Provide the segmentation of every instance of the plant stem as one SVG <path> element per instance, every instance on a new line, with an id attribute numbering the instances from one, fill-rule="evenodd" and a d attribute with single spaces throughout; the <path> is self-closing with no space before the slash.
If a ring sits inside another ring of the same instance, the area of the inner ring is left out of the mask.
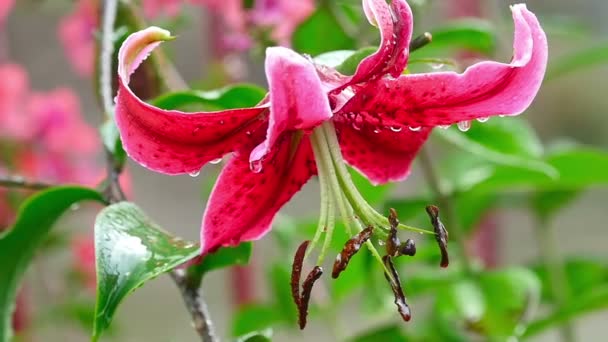
<path id="1" fill-rule="evenodd" d="M 104 4 L 102 21 L 102 36 L 99 63 L 100 74 L 99 79 L 99 90 L 105 118 L 113 120 L 114 108 L 112 98 L 112 74 L 114 73 L 112 60 L 114 45 L 114 28 L 118 7 L 118 0 L 105 0 Z M 213 333 L 212 324 L 207 313 L 207 305 L 199 294 L 200 282 L 194 282 L 190 280 L 186 271 L 182 269 L 174 269 L 170 274 L 181 294 L 185 305 L 191 315 L 194 328 L 204 342 L 213 342 L 217 341 Z M 106 149 L 108 174 L 107 179 L 108 184 L 105 192 L 108 202 L 113 203 L 125 200 L 125 195 L 119 183 L 119 178 L 123 167 L 115 165 L 113 153 Z"/>
<path id="2" fill-rule="evenodd" d="M 466 246 L 465 235 L 455 215 L 451 196 L 442 191 L 439 177 L 434 167 L 431 156 L 428 152 L 427 147 L 423 147 L 419 154 L 419 159 L 425 179 L 432 191 L 439 205 L 440 209 L 444 212 L 445 224 L 450 234 L 450 239 L 457 243 L 459 251 L 459 259 L 463 260 L 464 269 L 467 274 L 473 273 L 473 268 L 472 261 L 468 254 L 467 255 Z"/>
<path id="3" fill-rule="evenodd" d="M 214 342 L 218 341 L 214 333 L 213 325 L 209 317 L 207 306 L 200 293 L 199 292 L 199 286 L 194 285 L 194 282 L 189 281 L 187 272 L 183 269 L 174 269 L 170 274 L 176 285 L 179 289 L 186 306 L 191 315 L 193 326 L 200 337 L 202 342 Z"/>
<path id="4" fill-rule="evenodd" d="M 0 187 L 13 188 L 17 188 L 31 190 L 40 190 L 55 186 L 51 184 L 35 181 L 31 181 L 24 178 L 20 176 L 8 176 L 4 176 L 0 177 Z"/>
<path id="5" fill-rule="evenodd" d="M 539 219 L 537 224 L 536 231 L 541 257 L 547 270 L 551 286 L 549 289 L 550 295 L 554 303 L 555 310 L 558 310 L 568 302 L 569 297 L 568 282 L 567 275 L 564 268 L 563 262 L 561 261 L 555 241 L 554 231 L 545 219 Z M 572 342 L 576 341 L 576 336 L 574 327 L 570 321 L 565 321 L 560 328 L 561 340 L 565 342 Z"/>

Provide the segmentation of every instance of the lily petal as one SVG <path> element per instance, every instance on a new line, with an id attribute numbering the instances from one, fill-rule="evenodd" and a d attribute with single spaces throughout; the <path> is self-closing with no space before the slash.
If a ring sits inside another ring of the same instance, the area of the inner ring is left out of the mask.
<path id="1" fill-rule="evenodd" d="M 539 89 L 546 70 L 548 49 L 546 37 L 535 15 L 526 9 L 524 4 L 511 6 L 515 25 L 514 44 L 514 55 L 510 64 L 489 61 L 478 63 L 470 67 L 462 74 L 451 72 L 443 72 L 424 74 L 403 75 L 397 79 L 382 79 L 372 83 L 356 93 L 354 97 L 343 107 L 342 111 L 359 113 L 379 119 L 386 125 L 403 125 L 415 127 L 425 126 L 448 125 L 464 121 L 496 115 L 517 115 L 524 111 L 531 104 Z"/>
<path id="2" fill-rule="evenodd" d="M 270 116 L 266 140 L 255 148 L 250 157 L 251 162 L 261 160 L 270 150 L 281 136 L 283 132 L 295 130 L 304 130 L 311 129 L 332 117 L 330 105 L 314 65 L 309 61 L 292 50 L 281 47 L 272 47 L 267 49 L 266 55 L 265 68 L 269 85 L 270 103 Z"/>
<path id="3" fill-rule="evenodd" d="M 203 219 L 201 234 L 201 251 L 203 255 L 213 251 L 222 246 L 234 246 L 243 241 L 255 240 L 261 238 L 271 227 L 272 220 L 281 207 L 301 188 L 316 171 L 316 166 L 309 138 L 292 134 L 284 136 L 270 152 L 269 159 L 273 161 L 265 164 L 257 173 L 250 171 L 250 164 L 245 154 L 236 155 L 224 168 L 218 180 L 210 197 Z"/>
<path id="4" fill-rule="evenodd" d="M 116 100 L 116 120 L 124 147 L 130 157 L 145 167 L 155 171 L 167 174 L 177 174 L 197 172 L 208 162 L 220 158 L 225 154 L 237 150 L 246 144 L 252 144 L 253 132 L 264 124 L 263 119 L 268 106 L 212 112 L 187 113 L 175 110 L 164 110 L 145 103 L 133 93 L 129 86 L 130 76 L 147 56 L 163 41 L 172 39 L 168 31 L 155 27 L 151 27 L 133 34 L 126 39 L 119 52 L 119 88 Z"/>
<path id="5" fill-rule="evenodd" d="M 411 39 L 413 28 L 413 18 L 411 10 L 409 6 L 405 0 L 393 0 L 389 7 L 385 0 L 363 0 L 363 8 L 369 22 L 373 25 L 379 27 L 381 35 L 381 43 L 377 51 L 373 54 L 365 58 L 359 65 L 355 73 L 349 82 L 339 88 L 340 90 L 345 88 L 350 85 L 378 78 L 388 74 L 394 77 L 398 77 L 403 71 L 407 63 L 409 55 L 409 44 Z"/>
<path id="6" fill-rule="evenodd" d="M 405 128 L 397 132 L 390 129 L 386 129 L 379 131 L 375 128 L 368 125 L 360 127 L 344 121 L 334 121 L 337 130 L 343 156 L 348 163 L 368 178 L 372 184 L 376 185 L 394 181 L 399 181 L 404 179 L 409 175 L 412 162 L 429 135 L 432 129 L 427 127 L 423 127 L 416 131 Z"/>

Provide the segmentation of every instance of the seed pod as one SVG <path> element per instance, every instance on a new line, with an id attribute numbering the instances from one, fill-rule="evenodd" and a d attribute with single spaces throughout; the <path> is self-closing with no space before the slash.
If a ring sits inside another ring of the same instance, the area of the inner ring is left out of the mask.
<path id="1" fill-rule="evenodd" d="M 447 246 L 449 237 L 448 233 L 443 224 L 439 218 L 439 210 L 436 206 L 430 205 L 426 207 L 427 214 L 429 215 L 431 222 L 434 227 L 435 237 L 441 252 L 441 258 L 440 265 L 443 269 L 449 265 L 449 258 Z"/>
<path id="2" fill-rule="evenodd" d="M 308 275 L 306 279 L 302 285 L 302 294 L 298 306 L 298 320 L 300 329 L 304 329 L 306 325 L 307 321 L 308 308 L 312 289 L 315 282 L 320 278 L 323 273 L 323 269 L 319 266 L 315 266 L 311 272 Z"/>
<path id="3" fill-rule="evenodd" d="M 301 272 L 303 264 L 305 253 L 310 241 L 306 240 L 298 248 L 295 255 L 292 267 L 291 282 L 290 281 L 291 287 L 292 296 L 297 307 L 300 305 L 300 293 L 299 289 L 301 276 Z"/>
<path id="4" fill-rule="evenodd" d="M 333 265 L 332 274 L 332 278 L 337 278 L 343 270 L 345 270 L 350 260 L 359 250 L 364 243 L 372 236 L 373 230 L 373 226 L 369 226 L 347 241 L 344 247 L 341 252 L 337 255 Z"/>
<path id="5" fill-rule="evenodd" d="M 408 322 L 411 318 L 411 311 L 409 305 L 408 305 L 402 288 L 400 279 L 392 261 L 392 257 L 388 255 L 383 256 L 383 261 L 388 270 L 392 273 L 390 276 L 385 272 L 385 277 L 389 283 L 394 294 L 395 299 L 394 301 L 400 314 L 404 321 Z"/>

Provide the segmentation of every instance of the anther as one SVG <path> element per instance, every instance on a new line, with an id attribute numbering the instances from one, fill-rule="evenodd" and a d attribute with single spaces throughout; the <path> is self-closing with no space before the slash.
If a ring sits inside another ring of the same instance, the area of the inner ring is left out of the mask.
<path id="1" fill-rule="evenodd" d="M 292 296 L 297 307 L 301 306 L 300 305 L 300 293 L 299 289 L 301 276 L 301 272 L 303 264 L 305 253 L 310 241 L 306 240 L 298 248 L 295 255 L 292 267 L 291 282 L 290 281 L 291 287 Z"/>
<path id="2" fill-rule="evenodd" d="M 308 275 L 306 279 L 302 285 L 302 294 L 298 306 L 298 320 L 300 329 L 304 329 L 306 325 L 307 321 L 308 308 L 311 294 L 312 288 L 315 282 L 320 278 L 323 273 L 323 269 L 319 266 L 315 266 L 311 272 Z"/>
<path id="3" fill-rule="evenodd" d="M 437 242 L 441 252 L 441 258 L 440 265 L 443 269 L 449 265 L 449 258 L 447 246 L 449 237 L 447 231 L 444 226 L 439 217 L 439 210 L 435 205 L 430 205 L 426 207 L 426 211 L 429 217 L 434 228 L 435 236 Z"/>
<path id="4" fill-rule="evenodd" d="M 383 257 L 383 261 L 386 267 L 390 271 L 390 275 L 385 272 L 385 277 L 389 283 L 393 292 L 395 298 L 394 302 L 396 305 L 399 313 L 403 319 L 403 320 L 407 322 L 411 319 L 411 311 L 409 305 L 408 305 L 402 288 L 400 279 L 392 261 L 392 257 L 388 255 Z"/>
<path id="5" fill-rule="evenodd" d="M 414 256 L 416 252 L 416 247 L 414 242 L 412 239 L 408 239 L 405 243 L 401 243 L 399 238 L 397 236 L 397 229 L 399 222 L 395 208 L 389 208 L 389 214 L 388 219 L 390 226 L 390 230 L 386 242 L 386 251 L 389 256 L 393 257 L 397 257 L 403 255 Z"/>
<path id="6" fill-rule="evenodd" d="M 398 253 L 399 255 L 403 255 L 414 256 L 416 253 L 416 247 L 415 242 L 411 239 L 407 239 L 406 242 L 399 245 Z"/>
<path id="7" fill-rule="evenodd" d="M 350 260 L 359 250 L 364 243 L 372 236 L 373 232 L 373 226 L 369 226 L 347 241 L 344 247 L 341 252 L 337 255 L 333 265 L 332 274 L 332 278 L 338 278 L 341 272 L 345 270 Z"/>

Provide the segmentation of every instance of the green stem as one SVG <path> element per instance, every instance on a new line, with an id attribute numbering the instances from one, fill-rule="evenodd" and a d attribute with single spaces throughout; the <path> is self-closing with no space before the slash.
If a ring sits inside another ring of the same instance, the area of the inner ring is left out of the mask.
<path id="1" fill-rule="evenodd" d="M 431 158 L 426 147 L 423 147 L 419 154 L 419 159 L 423 172 L 424 176 L 436 199 L 441 210 L 445 213 L 444 218 L 446 226 L 450 234 L 450 240 L 455 241 L 458 246 L 459 257 L 463 262 L 465 272 L 469 274 L 473 274 L 473 266 L 472 261 L 467 252 L 466 245 L 466 236 L 455 215 L 451 196 L 442 191 L 438 175 L 435 169 Z"/>
<path id="2" fill-rule="evenodd" d="M 13 188 L 17 188 L 29 190 L 42 190 L 54 186 L 54 185 L 46 183 L 34 181 L 27 180 L 20 176 L 2 176 L 0 179 L 0 187 Z"/>
<path id="3" fill-rule="evenodd" d="M 107 0 L 103 2 L 102 28 L 101 35 L 101 48 L 99 62 L 100 77 L 99 78 L 99 90 L 103 108 L 106 118 L 110 118 L 113 117 L 114 109 L 112 98 L 112 58 L 114 50 L 114 28 L 118 6 L 118 0 Z"/>
<path id="4" fill-rule="evenodd" d="M 559 255 L 553 230 L 546 220 L 538 219 L 536 231 L 541 257 L 547 270 L 551 286 L 549 290 L 551 297 L 554 302 L 554 309 L 559 310 L 566 305 L 569 299 L 568 278 L 562 261 Z M 565 321 L 560 328 L 560 332 L 562 341 L 567 342 L 572 342 L 576 341 L 576 336 L 574 327 L 570 321 Z"/>

